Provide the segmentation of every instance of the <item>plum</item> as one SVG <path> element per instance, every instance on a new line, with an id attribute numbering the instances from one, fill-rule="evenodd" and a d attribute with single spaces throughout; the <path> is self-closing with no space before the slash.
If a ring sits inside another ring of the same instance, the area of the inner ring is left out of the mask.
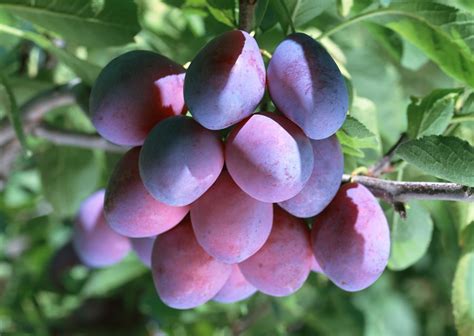
<path id="1" fill-rule="evenodd" d="M 267 239 L 271 231 L 273 216 L 272 204 L 262 202 L 252 198 L 241 190 L 231 178 L 225 169 L 213 186 L 191 206 L 191 220 L 196 237 L 199 243 L 210 255 L 223 262 L 231 264 L 240 262 L 257 252 Z"/>
<path id="2" fill-rule="evenodd" d="M 252 114 L 264 95 L 265 87 L 265 67 L 259 48 L 254 38 L 244 31 L 236 30 L 226 32 L 210 41 L 196 56 L 192 61 L 187 71 L 184 86 L 184 95 L 186 103 L 195 120 L 205 127 L 212 130 L 224 129 L 236 123 Z"/>
<path id="3" fill-rule="evenodd" d="M 284 209 L 295 216 L 303 218 L 313 217 L 322 211 L 331 201 L 339 189 L 344 167 L 344 160 L 340 144 L 335 135 L 330 136 L 332 137 L 320 140 L 311 140 L 314 156 L 314 167 L 310 178 L 301 191 L 296 196 L 278 204 Z"/>
<path id="4" fill-rule="evenodd" d="M 114 231 L 107 225 L 103 212 L 104 198 L 105 190 L 102 189 L 91 195 L 82 202 L 78 213 L 75 219 L 73 234 L 73 245 L 79 257 L 84 264 L 90 267 L 105 267 L 119 262 L 128 254 L 131 248 L 130 242 L 128 238 L 120 235 Z"/>
<path id="5" fill-rule="evenodd" d="M 268 66 L 267 81 L 270 95 L 277 108 L 291 120 L 301 127 L 308 137 L 315 140 L 327 138 L 336 132 L 342 125 L 346 117 L 349 100 L 347 88 L 343 77 L 336 64 L 328 52 L 317 42 L 309 36 L 303 33 L 296 33 L 290 35 L 278 45 Z"/>
<path id="6" fill-rule="evenodd" d="M 149 51 L 137 50 L 128 52 L 114 59 L 102 70 L 93 87 L 90 98 L 90 110 L 92 117 L 92 121 L 99 134 L 111 142 L 121 145 L 136 146 L 142 144 L 150 130 L 160 121 L 170 116 L 182 114 L 186 111 L 183 92 L 185 69 L 180 65 L 163 56 Z"/>
<path id="7" fill-rule="evenodd" d="M 147 138 L 141 150 L 139 161 L 140 176 L 146 188 L 154 198 L 163 203 L 173 206 L 182 206 L 189 205 L 201 196 L 217 179 L 224 165 L 223 146 L 217 134 L 204 128 L 189 117 L 183 116 L 175 116 L 167 119 L 155 126 Z"/>
<path id="8" fill-rule="evenodd" d="M 226 165 L 230 174 L 239 187 L 255 199 L 265 202 L 280 202 L 293 197 L 301 191 L 312 174 L 314 158 L 310 141 L 298 127 L 284 117 L 268 113 L 263 114 L 256 114 L 238 124 L 229 135 L 226 145 Z"/>
<path id="9" fill-rule="evenodd" d="M 178 226 L 158 236 L 155 241 L 152 252 L 152 275 L 158 295 L 165 304 L 175 309 L 187 309 L 196 307 L 212 299 L 222 288 L 231 274 L 232 266 L 221 262 L 207 254 L 198 243 L 194 235 L 188 215 Z"/>
<path id="10" fill-rule="evenodd" d="M 245 279 L 236 263 L 232 267 L 232 271 L 230 275 L 224 286 L 216 295 L 212 300 L 222 303 L 232 303 L 244 300 L 253 295 L 253 294 L 258 290 L 253 286 Z"/>
<path id="11" fill-rule="evenodd" d="M 189 210 L 189 206 L 179 207 L 174 207 L 163 203 L 153 198 L 143 185 L 139 173 L 139 161 L 140 147 L 135 147 L 127 152 L 117 164 L 109 180 L 105 196 L 104 214 L 107 221 L 111 228 L 122 235 L 130 237 L 145 237 L 154 236 L 168 230 L 178 224 L 185 216 Z"/>
<path id="12" fill-rule="evenodd" d="M 379 278 L 388 263 L 390 248 L 390 240 L 389 227 L 383 211 L 378 202 L 366 187 L 360 184 L 349 183 L 342 186 L 327 208 L 315 218 L 312 230 L 312 244 L 315 257 L 325 275 L 339 287 L 347 291 L 357 291 L 367 288 Z"/>
<path id="13" fill-rule="evenodd" d="M 152 251 L 154 243 L 156 236 L 151 236 L 153 237 L 136 238 L 132 238 L 130 239 L 132 247 L 132 248 L 142 263 L 146 266 L 150 268 L 151 266 L 151 259 Z"/>
<path id="14" fill-rule="evenodd" d="M 312 254 L 310 242 L 309 230 L 305 223 L 300 219 L 294 217 L 278 207 L 274 206 L 274 222 L 270 236 L 267 241 L 259 251 L 238 265 L 245 279 L 263 293 L 274 296 L 284 296 L 289 295 L 297 291 L 304 283 L 309 274 L 311 265 Z"/>

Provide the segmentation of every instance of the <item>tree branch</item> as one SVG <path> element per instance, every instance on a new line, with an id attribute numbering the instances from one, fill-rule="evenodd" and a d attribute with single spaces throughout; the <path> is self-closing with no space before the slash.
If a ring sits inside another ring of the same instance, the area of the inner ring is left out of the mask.
<path id="1" fill-rule="evenodd" d="M 38 137 L 43 138 L 57 145 L 64 145 L 81 148 L 102 150 L 110 152 L 123 153 L 128 149 L 125 147 L 119 146 L 109 142 L 100 136 L 88 134 L 74 132 L 57 129 L 44 125 L 39 125 L 33 129 L 32 134 Z"/>
<path id="2" fill-rule="evenodd" d="M 80 104 L 80 98 L 88 94 L 89 89 L 85 85 L 78 81 L 71 81 L 70 83 L 52 88 L 41 93 L 26 102 L 20 109 L 21 116 L 23 121 L 23 127 L 26 133 L 30 133 L 35 126 L 39 123 L 47 112 L 59 107 L 71 105 L 76 103 Z M 0 147 L 15 138 L 15 133 L 13 127 L 8 121 L 5 121 L 0 124 Z"/>
<path id="3" fill-rule="evenodd" d="M 366 187 L 376 196 L 392 204 L 405 202 L 413 199 L 424 200 L 433 200 L 456 201 L 474 202 L 474 188 L 454 183 L 426 182 L 415 182 L 395 181 L 385 180 L 378 178 L 366 176 L 359 176 L 343 175 L 342 182 L 353 182 L 362 184 Z"/>
<path id="4" fill-rule="evenodd" d="M 254 11 L 257 0 L 239 0 L 239 29 L 250 33 L 251 27 L 252 29 Z"/>

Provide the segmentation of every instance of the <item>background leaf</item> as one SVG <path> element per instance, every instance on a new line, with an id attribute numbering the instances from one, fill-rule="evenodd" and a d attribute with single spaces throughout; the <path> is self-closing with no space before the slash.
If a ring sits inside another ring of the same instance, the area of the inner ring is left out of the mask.
<path id="1" fill-rule="evenodd" d="M 331 5 L 332 1 L 330 0 L 320 0 L 316 1 L 310 0 L 275 0 L 271 1 L 270 5 L 275 11 L 277 13 L 278 19 L 282 27 L 284 32 L 288 32 L 290 27 L 294 24 L 294 27 L 300 27 L 313 19 L 319 15 Z"/>
<path id="2" fill-rule="evenodd" d="M 470 186 L 474 186 L 474 147 L 470 146 L 468 142 L 462 140 L 456 137 L 436 136 L 428 136 L 420 139 L 408 141 L 404 143 L 398 148 L 397 153 L 401 158 L 412 164 L 427 173 L 446 180 Z"/>
<path id="3" fill-rule="evenodd" d="M 62 36 L 68 41 L 83 45 L 98 47 L 113 45 L 118 45 L 131 42 L 140 29 L 137 13 L 137 7 L 133 0 L 122 0 L 118 1 L 104 0 L 100 1 L 88 0 L 55 1 L 45 0 L 0 0 L 0 7 L 6 8 L 10 12 Z"/>
<path id="4" fill-rule="evenodd" d="M 433 222 L 428 211 L 417 202 L 410 202 L 407 207 L 407 219 L 402 219 L 398 214 L 391 211 L 386 216 L 391 219 L 391 249 L 388 267 L 393 270 L 402 270 L 407 268 L 414 264 L 425 254 L 431 241 L 433 228 Z"/>
<path id="5" fill-rule="evenodd" d="M 94 271 L 85 284 L 82 290 L 82 295 L 87 297 L 92 296 L 103 296 L 120 287 L 134 279 L 150 271 L 142 264 L 138 261 L 136 257 L 130 255 L 121 262 L 110 267 Z"/>
<path id="6" fill-rule="evenodd" d="M 395 31 L 420 49 L 447 73 L 455 78 L 474 87 L 474 16 L 470 14 L 448 6 L 432 2 L 418 1 L 411 2 L 393 3 L 389 7 L 366 14 L 372 20 L 382 24 Z"/>
<path id="7" fill-rule="evenodd" d="M 454 113 L 456 100 L 463 91 L 462 89 L 439 89 L 432 92 L 427 96 L 422 99 L 413 98 L 411 103 L 408 107 L 407 111 L 408 123 L 408 135 L 412 138 L 417 138 L 430 135 L 439 135 L 443 133 L 449 124 Z"/>
<path id="8" fill-rule="evenodd" d="M 52 205 L 56 213 L 62 216 L 73 216 L 81 201 L 83 200 L 93 192 L 97 190 L 102 171 L 103 163 L 103 156 L 88 150 L 64 147 L 52 147 L 39 155 L 39 167 L 41 175 L 41 179 L 44 192 L 47 199 Z"/>
<path id="9" fill-rule="evenodd" d="M 456 325 L 460 336 L 472 336 L 474 329 L 474 252 L 470 252 L 462 256 L 457 266 L 455 277 L 453 283 L 453 309 Z"/>
<path id="10" fill-rule="evenodd" d="M 341 144 L 344 153 L 354 156 L 359 157 L 363 157 L 364 153 L 362 149 L 372 148 L 373 149 L 378 147 L 378 142 L 376 136 L 363 125 L 360 121 L 355 118 L 348 115 L 341 129 L 337 132 L 337 136 Z"/>

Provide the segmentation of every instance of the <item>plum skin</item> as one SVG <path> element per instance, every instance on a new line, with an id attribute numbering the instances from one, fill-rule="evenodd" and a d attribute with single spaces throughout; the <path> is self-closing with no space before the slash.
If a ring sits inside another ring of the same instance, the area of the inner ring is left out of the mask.
<path id="1" fill-rule="evenodd" d="M 149 268 L 151 268 L 151 259 L 152 251 L 154 243 L 156 236 L 151 236 L 153 237 L 133 238 L 130 239 L 132 248 L 142 263 Z"/>
<path id="2" fill-rule="evenodd" d="M 348 91 L 343 77 L 333 59 L 323 47 L 311 37 L 303 33 L 296 33 L 290 35 L 278 45 L 268 66 L 267 77 L 268 86 L 270 95 L 277 108 L 291 120 L 302 128 L 308 137 L 317 140 L 327 138 L 336 132 L 342 125 L 346 117 L 349 103 Z"/>
<path id="3" fill-rule="evenodd" d="M 158 236 L 155 241 L 152 252 L 152 275 L 158 295 L 165 304 L 175 309 L 190 309 L 203 304 L 212 299 L 221 289 L 229 277 L 232 269 L 231 265 L 220 262 L 206 253 L 198 243 L 194 236 L 190 220 L 188 215 L 182 222 L 172 229 Z"/>
<path id="4" fill-rule="evenodd" d="M 311 140 L 314 156 L 314 167 L 310 178 L 303 188 L 297 195 L 290 199 L 279 203 L 280 206 L 293 215 L 302 218 L 307 218 L 312 217 L 324 210 L 337 193 L 343 173 L 344 167 L 344 159 L 341 147 L 335 134 L 330 137 L 320 140 Z"/>
<path id="5" fill-rule="evenodd" d="M 128 238 L 120 235 L 111 229 L 106 223 L 103 211 L 104 197 L 105 191 L 102 189 L 91 195 L 83 201 L 74 222 L 73 241 L 73 245 L 79 257 L 84 264 L 90 267 L 98 268 L 112 265 L 122 260 L 129 252 L 132 247 Z"/>
<path id="6" fill-rule="evenodd" d="M 302 220 L 290 215 L 280 208 L 275 206 L 274 209 L 274 221 L 271 234 L 267 241 L 261 249 L 251 257 L 239 264 L 239 268 L 246 279 L 260 291 L 268 295 L 275 296 L 287 296 L 297 291 L 303 285 L 309 274 L 312 261 L 312 255 L 309 230 L 306 225 Z"/>
<path id="7" fill-rule="evenodd" d="M 271 230 L 273 218 L 273 208 L 271 203 L 265 203 L 252 198 L 242 191 L 231 178 L 225 169 L 212 187 L 191 206 L 191 220 L 196 237 L 201 246 L 212 256 L 223 262 L 231 264 L 238 263 L 246 259 L 258 251 L 268 238 Z"/>
<path id="8" fill-rule="evenodd" d="M 158 122 L 170 116 L 182 114 L 186 111 L 183 94 L 184 76 L 185 69 L 180 65 L 161 55 L 149 51 L 138 50 L 128 52 L 115 58 L 102 70 L 93 86 L 90 98 L 90 110 L 92 117 L 92 121 L 99 134 L 108 140 L 119 145 L 134 146 L 141 145 L 149 132 Z"/>
<path id="9" fill-rule="evenodd" d="M 140 152 L 139 164 L 140 176 L 146 188 L 155 199 L 170 206 L 185 206 L 190 204 L 200 197 L 217 179 L 224 165 L 223 146 L 217 134 L 204 128 L 189 117 L 183 116 L 175 116 L 166 119 L 154 127 L 147 138 Z"/>
<path id="10" fill-rule="evenodd" d="M 343 185 L 327 208 L 320 214 L 316 216 L 312 230 L 312 244 L 315 257 L 325 275 L 339 287 L 347 291 L 358 291 L 366 288 L 375 282 L 380 276 L 387 265 L 390 251 L 390 233 L 388 224 L 382 209 L 375 198 L 367 188 L 360 184 L 350 183 Z"/>
<path id="11" fill-rule="evenodd" d="M 232 177 L 239 187 L 255 199 L 265 202 L 280 202 L 293 197 L 302 190 L 305 184 L 310 178 L 314 163 L 313 152 L 310 141 L 298 127 L 284 117 L 269 113 L 254 115 L 238 124 L 232 131 L 227 139 L 225 151 L 227 169 Z"/>
<path id="12" fill-rule="evenodd" d="M 220 291 L 214 296 L 213 301 L 224 303 L 232 303 L 244 300 L 248 298 L 254 294 L 258 290 L 248 282 L 242 274 L 237 264 L 232 264 L 232 271 L 228 279 Z"/>
<path id="13" fill-rule="evenodd" d="M 121 159 L 117 164 L 109 180 L 105 196 L 104 214 L 110 227 L 120 234 L 129 237 L 137 238 L 154 236 L 168 230 L 178 224 L 185 216 L 189 210 L 189 206 L 179 207 L 173 207 L 160 202 L 152 197 L 143 184 L 139 174 L 139 161 L 140 147 L 136 147 L 129 150 Z"/>
<path id="14" fill-rule="evenodd" d="M 254 38 L 244 31 L 234 30 L 226 32 L 210 41 L 195 57 L 188 68 L 184 85 L 184 95 L 186 103 L 195 120 L 205 127 L 212 130 L 224 129 L 236 123 L 252 114 L 264 95 L 266 78 L 264 63 L 258 45 Z"/>

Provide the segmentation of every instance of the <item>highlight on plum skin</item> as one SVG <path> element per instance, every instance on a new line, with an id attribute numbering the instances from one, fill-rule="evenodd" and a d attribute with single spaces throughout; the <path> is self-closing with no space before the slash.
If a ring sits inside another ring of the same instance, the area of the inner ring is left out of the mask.
<path id="1" fill-rule="evenodd" d="M 271 97 L 277 108 L 291 120 L 301 127 L 309 138 L 317 140 L 327 138 L 336 132 L 342 125 L 346 117 L 349 103 L 348 91 L 343 77 L 335 62 L 327 51 L 311 37 L 303 33 L 297 33 L 287 36 L 277 47 L 268 66 L 267 77 L 269 92 Z"/>
<path id="2" fill-rule="evenodd" d="M 196 237 L 199 243 L 210 255 L 223 262 L 231 264 L 243 261 L 258 251 L 268 238 L 271 230 L 273 218 L 273 204 L 265 203 L 252 198 L 241 190 L 231 178 L 225 169 L 212 187 L 191 206 L 191 220 Z"/>
<path id="3" fill-rule="evenodd" d="M 367 188 L 362 185 L 354 183 L 349 183 L 342 186 L 330 204 L 321 214 L 316 217 L 312 230 L 312 240 L 313 252 L 325 275 L 337 286 L 347 291 L 358 291 L 366 288 L 373 284 L 380 276 L 388 263 L 390 248 L 389 226 L 382 209 L 377 201 Z"/>
<path id="4" fill-rule="evenodd" d="M 154 243 L 156 236 L 151 237 L 135 238 L 130 238 L 132 248 L 135 253 L 142 263 L 149 268 L 151 268 L 151 259 L 152 251 Z"/>
<path id="5" fill-rule="evenodd" d="M 314 155 L 314 167 L 310 178 L 301 191 L 294 197 L 278 204 L 284 209 L 295 216 L 303 218 L 313 217 L 322 211 L 330 202 L 336 194 L 340 186 L 344 167 L 344 159 L 341 147 L 335 134 L 330 137 L 320 140 L 311 140 L 311 143 Z"/>
<path id="6" fill-rule="evenodd" d="M 198 199 L 217 179 L 224 165 L 223 145 L 217 134 L 206 129 L 189 117 L 183 116 L 174 116 L 166 119 L 155 126 L 147 138 L 140 152 L 139 164 L 140 176 L 146 188 L 155 199 L 170 206 L 186 206 Z"/>
<path id="7" fill-rule="evenodd" d="M 194 235 L 190 221 L 188 216 L 176 227 L 158 236 L 155 241 L 152 252 L 152 275 L 158 295 L 165 304 L 175 309 L 190 309 L 203 304 L 212 299 L 222 288 L 231 274 L 232 266 L 221 262 L 207 254 L 198 243 Z"/>
<path id="8" fill-rule="evenodd" d="M 189 210 L 189 206 L 179 207 L 174 207 L 163 203 L 153 198 L 144 186 L 139 174 L 139 161 L 140 147 L 136 147 L 129 150 L 121 159 L 117 164 L 109 180 L 105 196 L 104 212 L 107 222 L 111 228 L 120 234 L 129 237 L 144 237 L 155 236 L 170 229 L 176 225 L 185 217 Z"/>
<path id="9" fill-rule="evenodd" d="M 169 116 L 182 114 L 186 111 L 184 103 L 183 89 L 185 69 L 180 65 L 161 55 L 148 51 L 139 50 L 128 52 L 115 58 L 102 70 L 93 87 L 90 98 L 90 111 L 92 115 L 92 121 L 99 134 L 108 140 L 119 145 L 136 146 L 142 144 L 150 130 L 160 121 Z"/>
<path id="10" fill-rule="evenodd" d="M 274 221 L 271 234 L 264 246 L 255 254 L 246 260 L 239 264 L 239 268 L 246 279 L 260 291 L 268 295 L 275 296 L 287 296 L 297 291 L 304 283 L 310 272 L 312 254 L 311 250 L 310 241 L 309 230 L 303 220 L 294 217 L 287 213 L 276 205 L 274 208 Z"/>
<path id="11" fill-rule="evenodd" d="M 232 303 L 244 300 L 248 298 L 254 294 L 258 290 L 246 280 L 242 274 L 237 264 L 232 264 L 232 271 L 228 279 L 221 290 L 217 293 L 213 300 L 214 301 L 222 303 Z"/>
<path id="12" fill-rule="evenodd" d="M 284 117 L 269 113 L 256 114 L 238 124 L 229 135 L 226 145 L 226 166 L 231 176 L 240 188 L 254 198 L 264 202 L 280 202 L 292 198 L 301 191 L 312 174 L 314 158 L 310 141 L 298 127 Z"/>
<path id="13" fill-rule="evenodd" d="M 236 123 L 252 114 L 264 95 L 266 78 L 264 63 L 256 40 L 245 31 L 233 30 L 222 34 L 211 41 L 195 56 L 187 71 L 184 86 L 184 95 L 186 103 L 195 120 L 208 129 L 215 130 L 223 129 Z"/>
<path id="14" fill-rule="evenodd" d="M 107 225 L 103 212 L 104 197 L 105 191 L 100 189 L 83 201 L 75 220 L 73 234 L 73 245 L 79 257 L 84 264 L 90 267 L 98 268 L 112 265 L 121 261 L 129 252 L 132 247 L 128 238 L 120 235 L 114 231 Z"/>

